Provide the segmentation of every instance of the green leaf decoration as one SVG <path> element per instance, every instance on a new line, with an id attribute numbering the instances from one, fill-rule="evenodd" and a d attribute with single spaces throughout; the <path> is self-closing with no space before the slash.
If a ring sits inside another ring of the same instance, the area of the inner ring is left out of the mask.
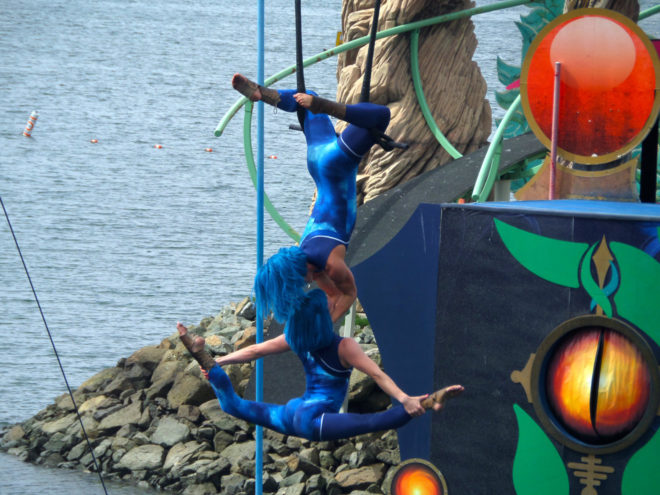
<path id="1" fill-rule="evenodd" d="M 515 490 L 517 495 L 569 495 L 569 480 L 564 463 L 553 444 L 544 432 L 536 423 L 517 403 L 513 405 L 518 425 L 518 442 L 514 460 L 512 477 Z"/>
<path id="2" fill-rule="evenodd" d="M 511 105 L 518 95 L 519 91 L 517 89 L 509 91 L 501 92 L 496 92 L 495 94 L 497 103 L 503 108 L 506 109 L 510 108 Z"/>
<path id="3" fill-rule="evenodd" d="M 616 242 L 610 242 L 609 247 L 614 256 L 620 272 L 620 282 L 618 290 L 614 294 L 614 302 L 618 315 L 636 325 L 660 346 L 660 306 L 657 295 L 658 281 L 660 281 L 660 263 L 643 251 L 627 244 Z"/>
<path id="4" fill-rule="evenodd" d="M 503 85 L 507 86 L 520 78 L 521 69 L 519 67 L 508 64 L 505 62 L 498 56 L 497 59 L 497 67 L 498 79 Z"/>
<path id="5" fill-rule="evenodd" d="M 506 247 L 515 259 L 523 266 L 536 275 L 552 283 L 572 288 L 579 288 L 578 270 L 580 262 L 588 248 L 589 244 L 553 239 L 525 231 L 507 224 L 499 219 L 494 219 L 495 226 Z"/>
<path id="6" fill-rule="evenodd" d="M 511 138 L 525 133 L 531 131 L 522 111 L 520 111 L 515 113 L 506 128 L 504 134 L 505 139 Z"/>
<path id="7" fill-rule="evenodd" d="M 658 461 L 660 458 L 660 434 L 656 433 L 650 440 L 631 457 L 627 465 L 623 474 L 621 490 L 621 495 L 657 495 L 660 484 L 660 469 L 658 469 Z"/>
<path id="8" fill-rule="evenodd" d="M 521 65 L 534 38 L 549 22 L 563 12 L 564 0 L 545 0 L 528 4 L 531 10 L 527 15 L 520 17 L 520 22 L 515 22 L 522 36 Z M 521 68 L 505 62 L 498 57 L 497 62 L 498 80 L 506 86 L 520 78 Z M 504 134 L 504 138 L 512 138 L 530 130 L 522 111 L 520 112 L 521 119 L 514 123 L 509 123 Z M 518 89 L 506 92 L 496 92 L 496 100 L 499 105 L 506 110 L 510 107 L 511 103 L 519 93 Z"/>
<path id="9" fill-rule="evenodd" d="M 525 24 L 520 22 L 515 22 L 522 36 L 523 44 L 522 51 L 523 55 L 523 59 L 527 52 L 532 41 L 535 37 L 537 33 L 534 28 Z"/>

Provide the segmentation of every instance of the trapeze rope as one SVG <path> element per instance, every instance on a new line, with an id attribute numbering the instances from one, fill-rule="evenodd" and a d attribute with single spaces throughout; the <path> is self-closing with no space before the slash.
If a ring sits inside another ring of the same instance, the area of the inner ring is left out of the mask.
<path id="1" fill-rule="evenodd" d="M 375 46 L 378 24 L 381 0 L 376 0 L 374 7 L 370 36 L 364 74 L 363 79 L 363 83 L 361 91 L 360 102 L 369 102 L 370 98 L 370 86 Z M 372 128 L 370 132 L 375 139 L 377 144 L 381 146 L 386 151 L 391 151 L 395 148 L 404 149 L 409 149 L 408 143 L 401 143 L 397 142 L 380 130 Z"/>
<path id="2" fill-rule="evenodd" d="M 65 383 L 83 433 L 85 439 L 93 460 L 93 462 L 106 495 L 108 492 L 89 438 L 86 431 L 64 369 L 47 323 L 39 300 L 22 253 L 8 214 L 1 196 L 0 197 L 0 202 L 8 225 L 32 291 L 36 303 L 54 352 Z"/>
<path id="3" fill-rule="evenodd" d="M 370 38 L 365 66 L 365 70 L 363 78 L 363 83 L 361 91 L 360 102 L 369 102 L 370 98 L 370 85 L 374 51 L 377 31 L 380 6 L 380 0 L 376 0 L 374 10 L 370 35 Z"/>
<path id="4" fill-rule="evenodd" d="M 297 87 L 296 89 L 298 93 L 306 93 L 305 80 L 304 82 L 302 42 L 301 0 L 295 0 L 295 19 L 296 41 L 296 75 Z M 300 107 L 297 110 L 297 116 L 301 127 L 304 132 L 305 109 Z"/>
<path id="5" fill-rule="evenodd" d="M 376 0 L 373 14 L 368 51 L 361 91 L 360 102 L 369 102 L 370 96 L 370 85 L 373 60 L 380 8 L 381 0 Z M 302 31 L 301 8 L 301 0 L 295 0 L 295 19 L 296 41 L 296 76 L 297 84 L 296 91 L 300 93 L 306 93 L 304 77 L 304 70 L 302 48 Z M 409 149 L 409 144 L 397 142 L 383 132 L 377 129 L 369 129 L 370 132 L 378 145 L 382 147 L 385 151 L 391 151 L 395 148 L 404 149 Z M 302 108 L 297 108 L 297 114 L 300 125 L 300 130 L 304 130 L 304 124 L 305 110 Z M 298 129 L 291 124 L 290 129 Z"/>

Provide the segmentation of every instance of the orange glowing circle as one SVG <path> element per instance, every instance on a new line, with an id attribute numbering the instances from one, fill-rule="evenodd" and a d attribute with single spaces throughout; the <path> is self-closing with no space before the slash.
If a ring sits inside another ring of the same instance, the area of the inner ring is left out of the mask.
<path id="1" fill-rule="evenodd" d="M 642 141 L 655 121 L 660 109 L 660 96 L 656 94 L 656 88 L 660 87 L 660 61 L 653 45 L 640 28 L 625 16 L 606 9 L 577 9 L 556 18 L 543 29 L 531 44 L 524 61 L 521 76 L 521 99 L 526 118 L 538 139 L 547 147 L 551 148 L 555 70 L 556 63 L 560 63 L 560 89 L 558 111 L 558 153 L 568 159 L 582 163 L 592 164 L 612 161 L 629 151 Z"/>
<path id="2" fill-rule="evenodd" d="M 625 336 L 612 330 L 593 327 L 578 330 L 567 335 L 559 344 L 549 360 L 547 375 L 547 398 L 559 422 L 571 433 L 586 443 L 608 443 L 622 438 L 635 428 L 647 410 L 650 399 L 651 378 L 648 366 L 639 349 Z M 602 350 L 598 351 L 599 339 L 602 332 L 603 336 Z M 600 352 L 600 361 L 596 358 Z"/>
<path id="3" fill-rule="evenodd" d="M 574 88 L 605 90 L 616 87 L 629 77 L 633 69 L 636 55 L 634 43 L 628 33 L 623 27 L 607 18 L 591 16 L 578 18 L 567 24 L 558 32 L 550 44 L 550 60 L 561 62 L 562 80 Z M 599 36 L 599 33 L 607 33 L 607 36 Z M 575 50 L 576 45 L 581 50 Z"/>
<path id="4" fill-rule="evenodd" d="M 398 469 L 393 478 L 391 488 L 391 495 L 446 495 L 447 491 L 444 479 L 438 470 L 431 464 L 420 459 L 412 459 L 401 464 Z"/>

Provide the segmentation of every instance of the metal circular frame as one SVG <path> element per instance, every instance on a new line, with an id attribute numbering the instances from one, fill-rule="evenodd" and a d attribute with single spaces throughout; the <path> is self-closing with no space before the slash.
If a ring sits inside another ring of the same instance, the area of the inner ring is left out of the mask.
<path id="1" fill-rule="evenodd" d="M 399 475 L 407 466 L 415 464 L 420 464 L 429 469 L 437 478 L 441 486 L 442 491 L 442 495 L 448 495 L 448 490 L 446 481 L 444 476 L 438 468 L 430 462 L 420 458 L 411 458 L 399 464 L 391 480 L 389 493 L 392 495 L 407 495 L 405 494 L 398 494 L 393 491 L 395 483 Z"/>
<path id="2" fill-rule="evenodd" d="M 531 392 L 534 409 L 544 428 L 551 436 L 564 445 L 578 452 L 592 454 L 607 454 L 621 450 L 631 445 L 639 439 L 651 426 L 658 413 L 658 407 L 660 403 L 660 371 L 653 351 L 644 337 L 629 325 L 619 320 L 597 315 L 585 315 L 568 320 L 557 327 L 546 337 L 537 350 L 531 373 Z M 581 328 L 594 326 L 605 328 L 618 332 L 633 342 L 640 352 L 644 361 L 648 366 L 650 378 L 650 392 L 649 403 L 646 410 L 638 423 L 629 433 L 619 440 L 601 445 L 589 444 L 578 439 L 562 427 L 551 412 L 546 398 L 545 375 L 549 359 L 557 343 L 566 335 Z"/>
<path id="3" fill-rule="evenodd" d="M 534 53 L 547 34 L 568 20 L 585 16 L 601 16 L 610 18 L 624 25 L 638 36 L 649 52 L 652 59 L 656 61 L 654 65 L 655 69 L 656 83 L 660 82 L 660 63 L 658 63 L 658 56 L 654 46 L 640 27 L 627 17 L 614 11 L 606 9 L 583 8 L 574 10 L 557 17 L 550 22 L 539 32 L 530 45 L 522 67 L 520 92 L 524 114 L 530 127 L 540 142 L 550 149 L 551 141 L 537 122 L 531 110 L 527 92 L 527 77 Z M 591 165 L 610 162 L 618 158 L 638 146 L 657 120 L 660 109 L 660 96 L 657 93 L 648 119 L 642 129 L 630 142 L 618 149 L 596 157 L 576 154 L 559 147 L 559 154 L 566 159 L 583 164 Z"/>

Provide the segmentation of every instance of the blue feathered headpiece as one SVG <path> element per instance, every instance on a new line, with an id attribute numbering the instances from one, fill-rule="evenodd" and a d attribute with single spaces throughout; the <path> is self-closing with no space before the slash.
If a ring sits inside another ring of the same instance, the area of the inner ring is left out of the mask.
<path id="1" fill-rule="evenodd" d="M 307 272 L 307 257 L 299 247 L 294 246 L 287 248 L 281 248 L 275 255 L 271 256 L 263 266 L 258 270 L 254 283 L 254 290 L 256 297 L 260 304 L 260 318 L 266 318 L 271 310 L 277 321 L 284 323 L 292 312 L 297 309 L 304 294 L 305 279 Z"/>
<path id="2" fill-rule="evenodd" d="M 305 294 L 298 309 L 288 319 L 284 331 L 286 340 L 291 349 L 298 354 L 323 348 L 331 344 L 334 337 L 333 325 L 328 308 L 328 301 L 324 292 L 319 289 L 315 289 Z"/>

